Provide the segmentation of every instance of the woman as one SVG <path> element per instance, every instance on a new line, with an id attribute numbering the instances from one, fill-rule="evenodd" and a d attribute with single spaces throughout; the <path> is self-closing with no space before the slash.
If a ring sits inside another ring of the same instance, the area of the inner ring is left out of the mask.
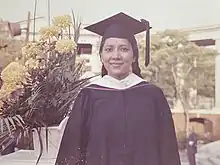
<path id="1" fill-rule="evenodd" d="M 98 23 L 87 27 L 86 29 L 103 36 L 100 48 L 101 61 L 103 65 L 102 74 L 103 77 L 83 89 L 78 96 L 76 100 L 65 130 L 56 162 L 59 165 L 73 165 L 77 164 L 82 165 L 176 165 L 180 165 L 175 133 L 172 117 L 168 104 L 161 89 L 154 85 L 148 83 L 142 79 L 138 63 L 138 49 L 136 40 L 133 34 L 148 29 L 146 25 L 122 13 L 116 15 Z"/>

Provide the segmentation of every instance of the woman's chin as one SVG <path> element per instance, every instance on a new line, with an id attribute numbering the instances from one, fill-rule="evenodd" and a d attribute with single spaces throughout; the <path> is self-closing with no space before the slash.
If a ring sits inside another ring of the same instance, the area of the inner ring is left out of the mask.
<path id="1" fill-rule="evenodd" d="M 110 76 L 117 78 L 123 79 L 123 78 L 127 77 L 129 73 L 127 73 L 117 70 L 115 70 L 111 72 Z"/>

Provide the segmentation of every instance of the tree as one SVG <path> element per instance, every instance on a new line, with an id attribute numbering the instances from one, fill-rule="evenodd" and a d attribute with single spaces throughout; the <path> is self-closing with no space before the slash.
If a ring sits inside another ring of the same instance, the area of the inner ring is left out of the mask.
<path id="1" fill-rule="evenodd" d="M 196 104 L 196 101 L 192 101 L 198 94 L 207 96 L 214 97 L 214 69 L 215 57 L 217 53 L 214 50 L 203 47 L 200 47 L 193 43 L 188 40 L 188 36 L 186 33 L 176 30 L 166 30 L 162 32 L 159 32 L 152 36 L 151 47 L 151 59 L 150 64 L 147 69 L 144 66 L 143 58 L 144 52 L 144 41 L 143 39 L 140 45 L 141 54 L 140 61 L 142 65 L 143 76 L 150 81 L 162 87 L 168 100 L 174 100 L 175 107 L 183 111 L 185 116 L 185 128 L 186 134 L 188 129 L 188 120 L 189 122 L 188 112 L 191 108 L 193 104 Z M 169 102 L 173 104 L 173 101 Z M 207 77 L 209 79 L 207 82 Z"/>

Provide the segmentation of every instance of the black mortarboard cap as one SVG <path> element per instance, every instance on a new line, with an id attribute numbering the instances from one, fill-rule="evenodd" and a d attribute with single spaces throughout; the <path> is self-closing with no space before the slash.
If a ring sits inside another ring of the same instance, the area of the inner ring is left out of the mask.
<path id="1" fill-rule="evenodd" d="M 145 55 L 146 53 L 145 61 L 145 65 L 146 67 L 149 63 L 150 55 L 150 28 L 149 21 L 147 21 L 143 19 L 141 21 L 137 20 L 126 14 L 122 12 L 119 13 L 89 26 L 85 27 L 85 29 L 90 31 L 107 38 L 112 37 L 124 38 L 128 38 L 129 36 L 133 36 L 139 33 L 146 31 L 146 46 Z"/>

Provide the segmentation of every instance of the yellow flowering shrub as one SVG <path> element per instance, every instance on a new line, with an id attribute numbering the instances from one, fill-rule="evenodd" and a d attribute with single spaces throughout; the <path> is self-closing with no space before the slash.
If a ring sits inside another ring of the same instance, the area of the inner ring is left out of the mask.
<path id="1" fill-rule="evenodd" d="M 64 29 L 70 26 L 72 22 L 71 20 L 71 16 L 69 15 L 62 15 L 64 16 L 60 16 L 54 17 L 53 22 L 53 23 L 55 26 L 61 28 L 59 29 Z"/>
<path id="2" fill-rule="evenodd" d="M 29 59 L 25 62 L 25 66 L 29 69 L 35 69 L 39 67 L 39 61 L 35 59 L 31 58 Z"/>
<path id="3" fill-rule="evenodd" d="M 43 51 L 41 49 L 41 45 L 40 47 L 39 43 L 34 42 L 30 42 L 28 43 L 23 47 L 22 48 L 22 55 L 26 58 L 35 58 L 37 55 L 42 53 Z"/>
<path id="4" fill-rule="evenodd" d="M 40 38 L 40 39 L 45 40 L 49 39 L 53 37 L 58 37 L 59 32 L 59 28 L 56 26 L 50 26 L 46 27 L 42 27 L 39 32 L 40 32 L 41 37 Z"/>
<path id="5" fill-rule="evenodd" d="M 64 16 L 60 16 L 54 17 L 52 26 L 44 27 L 41 28 L 39 32 L 40 32 L 40 41 L 38 42 L 29 42 L 23 47 L 21 49 L 22 54 L 24 58 L 24 64 L 22 65 L 17 61 L 11 63 L 2 71 L 2 75 L 1 76 L 4 82 L 3 86 L 0 90 L 0 98 L 7 97 L 10 93 L 19 88 L 22 88 L 21 82 L 25 82 L 26 75 L 27 76 L 28 76 L 28 72 L 26 72 L 30 69 L 35 69 L 41 66 L 40 65 L 38 58 L 44 57 L 45 53 L 48 51 L 54 51 L 54 49 L 60 53 L 69 53 L 76 49 L 77 45 L 73 40 L 69 39 L 58 39 L 59 33 L 61 33 L 63 29 L 64 30 L 72 25 L 72 20 L 70 15 L 62 15 Z M 44 42 L 48 40 L 49 39 L 56 39 L 54 40 L 56 43 L 54 48 L 54 45 L 50 43 L 52 42 Z M 82 60 L 78 60 L 79 63 Z M 40 42 L 43 41 L 42 43 Z"/>
<path id="6" fill-rule="evenodd" d="M 7 97 L 14 91 L 17 89 L 23 88 L 22 87 L 22 85 L 18 85 L 18 84 L 11 82 L 13 83 L 8 84 L 10 83 L 6 84 L 3 84 L 3 85 L 0 91 L 0 99 Z"/>
<path id="7" fill-rule="evenodd" d="M 6 66 L 2 72 L 1 76 L 3 81 L 6 82 L 12 82 L 10 81 L 18 82 L 23 81 L 25 78 L 25 74 L 26 70 L 25 66 L 22 65 L 17 62 L 11 62 L 10 64 Z"/>
<path id="8" fill-rule="evenodd" d="M 56 50 L 60 53 L 68 53 L 74 50 L 75 48 L 76 50 L 76 43 L 72 40 L 68 39 L 64 39 L 62 40 L 58 40 L 55 46 L 55 50 Z"/>
<path id="9" fill-rule="evenodd" d="M 27 71 L 25 67 L 17 62 L 11 62 L 10 64 L 5 67 L 1 74 L 1 77 L 3 81 L 4 82 L 2 87 L 0 91 L 0 98 L 4 97 L 8 95 L 15 90 L 22 87 L 21 82 L 25 82 L 25 78 L 27 75 Z"/>

